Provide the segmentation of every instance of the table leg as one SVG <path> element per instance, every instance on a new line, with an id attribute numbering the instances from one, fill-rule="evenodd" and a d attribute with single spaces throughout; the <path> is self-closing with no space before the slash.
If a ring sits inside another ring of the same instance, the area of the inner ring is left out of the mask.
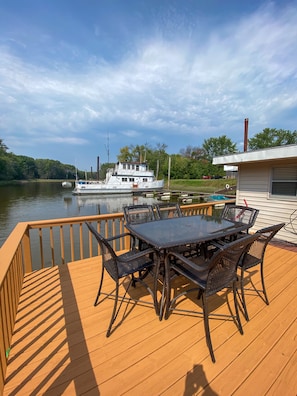
<path id="1" fill-rule="evenodd" d="M 166 309 L 166 305 L 168 290 L 167 292 L 168 286 L 167 288 L 168 283 L 167 278 L 167 272 L 165 267 L 164 258 L 164 254 L 163 252 L 159 252 L 157 256 L 157 263 L 155 271 L 154 284 L 154 301 L 156 312 L 156 313 L 159 317 L 160 322 L 162 320 Z M 159 302 L 157 296 L 158 286 L 161 282 L 162 287 L 161 288 L 161 296 Z M 160 279 L 162 276 L 162 280 Z"/>

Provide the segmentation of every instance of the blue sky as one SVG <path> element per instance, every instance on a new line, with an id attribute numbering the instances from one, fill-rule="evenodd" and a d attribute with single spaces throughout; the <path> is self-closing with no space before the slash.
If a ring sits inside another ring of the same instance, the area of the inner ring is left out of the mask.
<path id="1" fill-rule="evenodd" d="M 205 139 L 227 135 L 242 152 L 243 144 L 244 118 L 249 118 L 249 138 L 267 127 L 296 130 L 297 110 L 297 1 L 181 0 L 0 0 L 0 137 L 13 153 L 38 158 L 48 158 L 75 165 L 80 169 L 95 168 L 97 156 L 104 162 L 115 161 L 121 147 L 139 144 L 148 144 L 154 148 L 159 144 L 165 144 L 170 155 L 190 145 L 201 147 Z"/>

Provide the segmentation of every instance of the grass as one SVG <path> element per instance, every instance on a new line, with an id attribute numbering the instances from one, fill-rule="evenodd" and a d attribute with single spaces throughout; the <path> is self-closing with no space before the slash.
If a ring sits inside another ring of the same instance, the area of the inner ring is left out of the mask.
<path id="1" fill-rule="evenodd" d="M 236 195 L 236 179 L 205 179 L 207 180 L 201 179 L 179 179 L 177 180 L 170 180 L 170 184 L 169 189 L 172 190 L 184 191 L 193 192 L 198 192 L 213 193 L 221 191 L 223 193 L 230 195 Z M 165 184 L 165 188 L 169 187 L 166 180 Z M 230 188 L 226 189 L 227 183 Z"/>

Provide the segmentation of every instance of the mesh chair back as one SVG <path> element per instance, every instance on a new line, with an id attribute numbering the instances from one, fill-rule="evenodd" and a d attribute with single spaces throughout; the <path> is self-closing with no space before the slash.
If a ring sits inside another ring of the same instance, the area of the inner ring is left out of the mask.
<path id="1" fill-rule="evenodd" d="M 117 257 L 113 249 L 109 243 L 101 234 L 97 232 L 93 226 L 88 223 L 86 223 L 87 226 L 92 233 L 95 237 L 100 247 L 102 256 L 102 262 L 105 268 L 113 280 L 117 281 L 119 278 L 119 273 L 117 263 Z"/>
<path id="2" fill-rule="evenodd" d="M 250 246 L 258 236 L 256 234 L 252 235 L 248 235 L 233 242 L 226 244 L 221 250 L 217 251 L 211 259 L 209 266 L 210 267 L 207 278 L 206 283 L 205 291 L 205 295 L 208 296 L 216 293 L 224 288 L 232 282 L 237 279 L 236 271 L 239 262 L 242 256 L 246 253 Z"/>
<path id="3" fill-rule="evenodd" d="M 158 204 L 155 204 L 156 214 L 159 220 L 160 219 L 164 219 L 168 218 L 181 217 L 183 216 L 182 213 L 180 206 L 178 203 L 162 203 Z"/>
<path id="4" fill-rule="evenodd" d="M 251 246 L 248 253 L 251 256 L 258 259 L 260 263 L 261 262 L 263 261 L 266 248 L 268 244 L 281 228 L 284 227 L 285 223 L 282 223 L 260 229 L 255 234 L 259 236 L 258 237 Z"/>
<path id="5" fill-rule="evenodd" d="M 249 229 L 250 228 L 254 225 L 259 212 L 259 210 L 254 208 L 239 205 L 231 204 L 225 204 L 221 217 L 227 220 L 239 222 L 249 225 Z"/>
<path id="6" fill-rule="evenodd" d="M 125 222 L 129 224 L 133 224 L 142 223 L 148 222 L 156 220 L 155 217 L 154 211 L 152 205 L 142 204 L 144 205 L 132 205 L 123 207 Z"/>

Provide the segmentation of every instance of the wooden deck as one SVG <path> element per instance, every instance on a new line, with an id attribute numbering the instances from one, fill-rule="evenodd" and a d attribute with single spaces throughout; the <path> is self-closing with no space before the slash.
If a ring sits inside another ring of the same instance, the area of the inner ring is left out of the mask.
<path id="1" fill-rule="evenodd" d="M 211 334 L 217 362 L 212 364 L 204 338 L 203 320 L 199 317 L 172 314 L 167 321 L 159 321 L 151 307 L 137 304 L 123 307 L 117 321 L 119 325 L 109 338 L 105 337 L 111 311 L 112 300 L 107 300 L 95 308 L 93 302 L 97 291 L 100 262 L 95 258 L 62 266 L 35 272 L 25 277 L 10 354 L 4 395 L 144 395 L 277 395 L 296 396 L 297 392 L 297 347 L 296 307 L 297 303 L 297 258 L 296 251 L 277 246 L 269 246 L 266 255 L 265 276 L 270 305 L 266 306 L 262 299 L 254 295 L 246 296 L 251 320 L 246 323 L 242 317 L 244 336 L 240 334 L 232 321 L 211 319 Z M 228 312 L 227 304 L 223 303 L 227 295 L 223 293 L 212 298 L 212 310 L 221 313 Z M 199 305 L 198 300 L 185 299 L 184 306 Z M 143 289 L 138 285 L 134 293 L 142 293 Z M 258 282 L 258 274 L 254 274 L 253 279 Z"/>

